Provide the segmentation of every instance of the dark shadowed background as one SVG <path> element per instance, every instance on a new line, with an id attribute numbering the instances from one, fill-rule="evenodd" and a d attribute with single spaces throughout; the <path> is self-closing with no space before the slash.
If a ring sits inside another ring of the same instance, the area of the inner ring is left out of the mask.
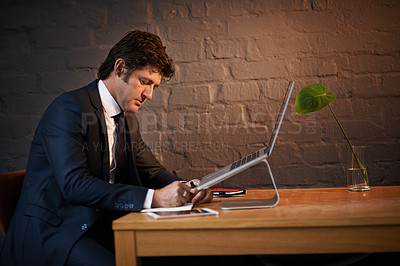
<path id="1" fill-rule="evenodd" d="M 0 115 L 1 131 L 0 172 L 25 169 L 32 137 L 43 112 L 52 100 L 61 93 L 82 87 L 96 78 L 96 71 L 112 46 L 129 30 L 138 29 L 153 32 L 160 36 L 176 64 L 176 76 L 157 90 L 152 99 L 138 113 L 143 136 L 159 160 L 170 170 L 176 170 L 179 176 L 187 179 L 200 177 L 261 147 L 267 142 L 285 89 L 289 80 L 296 80 L 293 96 L 270 163 L 279 188 L 296 187 L 334 187 L 346 185 L 345 172 L 348 147 L 336 123 L 327 109 L 309 115 L 295 115 L 294 98 L 305 85 L 321 82 L 339 97 L 332 105 L 354 145 L 366 145 L 366 162 L 372 186 L 399 185 L 400 157 L 400 2 L 395 0 L 370 1 L 296 0 L 291 1 L 273 0 L 190 0 L 176 1 L 168 0 L 138 1 L 119 0 L 109 1 L 80 1 L 76 0 L 52 1 L 3 0 L 0 15 Z M 258 188 L 267 186 L 262 170 L 257 167 L 225 182 L 219 186 Z"/>

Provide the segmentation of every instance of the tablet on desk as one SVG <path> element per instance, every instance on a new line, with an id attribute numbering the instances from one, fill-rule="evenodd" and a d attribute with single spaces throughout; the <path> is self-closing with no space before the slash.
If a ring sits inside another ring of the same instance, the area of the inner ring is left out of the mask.
<path id="1" fill-rule="evenodd" d="M 210 215 L 216 215 L 220 214 L 216 211 L 211 209 L 205 208 L 200 208 L 198 209 L 187 210 L 179 211 L 170 211 L 166 212 L 162 211 L 152 212 L 146 212 L 146 214 L 156 219 L 165 218 L 187 217 L 199 216 Z"/>

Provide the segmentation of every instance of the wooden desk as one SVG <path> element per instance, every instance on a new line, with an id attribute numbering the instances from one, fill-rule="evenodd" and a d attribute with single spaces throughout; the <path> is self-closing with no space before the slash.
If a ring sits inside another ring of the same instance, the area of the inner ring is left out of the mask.
<path id="1" fill-rule="evenodd" d="M 215 255 L 283 254 L 340 253 L 383 252 L 400 252 L 400 187 L 372 187 L 370 192 L 350 192 L 345 188 L 305 189 L 279 189 L 281 200 L 277 207 L 266 209 L 236 210 L 224 211 L 219 208 L 220 199 L 215 199 L 212 203 L 199 205 L 195 207 L 206 207 L 220 211 L 219 216 L 208 216 L 157 220 L 141 213 L 131 213 L 113 222 L 113 227 L 115 236 L 116 256 L 117 265 L 137 265 L 137 257 L 146 256 Z M 272 197 L 273 190 L 253 190 L 248 192 L 247 198 L 255 198 Z M 190 248 L 195 241 L 196 248 Z"/>

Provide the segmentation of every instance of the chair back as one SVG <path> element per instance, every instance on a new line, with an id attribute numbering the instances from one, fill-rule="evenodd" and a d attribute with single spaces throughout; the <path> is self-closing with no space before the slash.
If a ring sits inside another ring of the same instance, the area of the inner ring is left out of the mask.
<path id="1" fill-rule="evenodd" d="M 22 188 L 24 178 L 25 174 L 25 170 L 20 170 L 22 171 L 18 171 L 7 173 L 1 173 L 0 176 L 0 227 L 4 235 L 6 234 L 7 230 L 19 198 Z"/>

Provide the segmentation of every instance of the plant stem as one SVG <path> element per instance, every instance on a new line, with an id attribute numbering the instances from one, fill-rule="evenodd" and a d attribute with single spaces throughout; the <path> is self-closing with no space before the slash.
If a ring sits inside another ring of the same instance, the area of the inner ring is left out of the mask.
<path id="1" fill-rule="evenodd" d="M 332 114 L 339 126 L 353 154 L 357 164 L 365 180 L 367 185 L 369 186 L 369 181 L 367 172 L 363 165 L 362 165 L 355 152 L 353 146 L 350 141 L 344 129 L 338 119 L 330 105 L 329 103 L 328 105 L 330 110 Z"/>

